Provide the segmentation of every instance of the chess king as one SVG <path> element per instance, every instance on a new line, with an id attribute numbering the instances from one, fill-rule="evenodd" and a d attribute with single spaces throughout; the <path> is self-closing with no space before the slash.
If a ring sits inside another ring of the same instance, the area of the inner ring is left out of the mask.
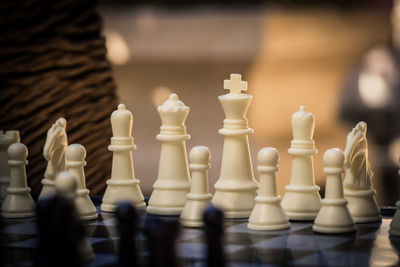
<path id="1" fill-rule="evenodd" d="M 44 158 L 47 160 L 47 166 L 45 172 L 44 177 L 41 182 L 43 186 L 40 194 L 39 199 L 56 193 L 55 184 L 55 176 L 60 172 L 66 170 L 65 152 L 68 145 L 66 127 L 67 121 L 63 118 L 59 118 L 51 127 L 48 131 L 43 153 Z"/>
<path id="2" fill-rule="evenodd" d="M 241 75 L 237 74 L 231 74 L 230 80 L 224 80 L 224 89 L 229 90 L 229 93 L 218 97 L 226 116 L 223 128 L 219 130 L 219 133 L 224 136 L 224 141 L 220 176 L 215 185 L 215 193 L 211 203 L 223 210 L 226 218 L 248 218 L 250 215 L 255 204 L 255 197 L 257 193 L 258 185 L 254 178 L 248 139 L 248 134 L 253 133 L 253 129 L 248 128 L 248 122 L 246 114 L 252 99 L 251 95 L 241 93 L 247 90 L 247 82 L 241 80 Z"/>
<path id="3" fill-rule="evenodd" d="M 368 158 L 368 146 L 366 137 L 367 125 L 365 122 L 359 122 L 348 135 L 344 152 L 345 156 L 345 168 L 347 169 L 344 181 L 344 195 L 348 202 L 348 207 L 355 223 L 361 223 L 381 221 L 380 210 L 375 199 L 376 192 L 372 187 L 371 179 L 373 174 Z"/>

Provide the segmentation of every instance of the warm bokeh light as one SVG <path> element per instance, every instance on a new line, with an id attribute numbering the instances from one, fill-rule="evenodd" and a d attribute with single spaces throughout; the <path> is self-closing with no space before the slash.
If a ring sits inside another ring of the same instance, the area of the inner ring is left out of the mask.
<path id="1" fill-rule="evenodd" d="M 168 87 L 162 86 L 157 86 L 159 87 L 155 87 L 152 93 L 152 97 L 151 97 L 154 107 L 157 107 L 163 103 L 167 100 L 169 96 L 172 92 Z"/>
<path id="2" fill-rule="evenodd" d="M 387 104 L 390 97 L 390 90 L 387 83 L 381 76 L 364 72 L 360 74 L 358 82 L 359 92 L 361 98 L 365 105 L 372 108 L 376 108 L 385 106 Z"/>
<path id="3" fill-rule="evenodd" d="M 111 62 L 116 65 L 123 65 L 129 62 L 130 58 L 130 52 L 128 46 L 126 42 L 121 34 L 115 31 L 110 31 L 105 33 L 106 37 L 106 45 L 107 49 L 108 57 Z"/>

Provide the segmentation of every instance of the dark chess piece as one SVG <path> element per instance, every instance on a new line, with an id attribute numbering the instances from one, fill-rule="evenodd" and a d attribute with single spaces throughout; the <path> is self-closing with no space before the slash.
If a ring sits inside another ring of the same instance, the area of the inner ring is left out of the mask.
<path id="1" fill-rule="evenodd" d="M 37 210 L 39 237 L 39 249 L 36 256 L 35 265 L 46 267 L 60 267 L 83 266 L 83 262 L 93 259 L 93 252 L 91 247 L 84 235 L 84 227 L 79 218 L 74 200 L 76 194 L 77 184 L 76 178 L 69 171 L 65 171 L 58 174 L 55 183 L 57 194 L 53 196 L 41 199 L 37 206 Z"/>
<path id="2" fill-rule="evenodd" d="M 82 263 L 79 251 L 79 243 L 84 237 L 84 227 L 80 222 L 73 202 L 64 196 L 56 195 L 54 196 L 42 199 L 37 206 L 38 225 L 39 233 L 39 247 L 38 254 L 36 258 L 36 266 L 50 267 L 51 266 L 82 266 Z"/>
<path id="3" fill-rule="evenodd" d="M 176 251 L 176 241 L 179 234 L 181 225 L 178 219 L 172 218 L 162 218 L 154 216 L 147 216 L 144 227 L 144 233 L 147 237 L 150 250 L 150 267 L 173 267 L 177 266 Z"/>
<path id="4" fill-rule="evenodd" d="M 116 217 L 118 221 L 118 228 L 120 236 L 119 247 L 119 266 L 124 267 L 133 266 L 137 266 L 136 238 L 138 231 L 138 215 L 134 206 L 129 202 L 122 202 L 117 206 L 116 213 Z"/>
<path id="5" fill-rule="evenodd" d="M 211 206 L 205 210 L 203 217 L 205 225 L 205 230 L 207 241 L 208 248 L 207 249 L 207 267 L 225 267 L 225 260 L 223 242 L 224 227 L 223 226 L 224 220 L 224 216 L 223 212 L 214 206 Z"/>

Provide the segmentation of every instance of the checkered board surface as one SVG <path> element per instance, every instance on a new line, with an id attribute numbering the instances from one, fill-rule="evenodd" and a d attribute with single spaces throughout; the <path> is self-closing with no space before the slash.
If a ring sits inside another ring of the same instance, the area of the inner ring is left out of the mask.
<path id="1" fill-rule="evenodd" d="M 225 220 L 225 253 L 229 266 L 280 266 L 284 265 L 297 266 L 397 266 L 399 261 L 398 252 L 400 245 L 400 238 L 389 238 L 388 232 L 391 218 L 383 218 L 382 223 L 364 224 L 357 225 L 358 230 L 355 234 L 337 235 L 329 235 L 317 234 L 312 231 L 312 223 L 300 223 L 292 222 L 291 229 L 278 231 L 252 231 L 247 229 L 247 222 L 243 220 Z M 33 254 L 37 246 L 38 238 L 35 219 L 25 219 L 23 220 L 7 220 L 1 234 L 3 239 L 6 261 L 11 266 L 31 266 Z M 118 261 L 117 255 L 118 233 L 114 216 L 108 213 L 102 213 L 97 221 L 85 223 L 86 233 L 95 253 L 95 260 L 88 264 L 88 266 L 114 266 Z M 183 228 L 177 244 L 177 252 L 180 263 L 184 266 L 204 266 L 206 259 L 206 246 L 203 229 L 193 229 Z M 141 233 L 138 237 L 138 248 L 140 257 L 144 259 L 149 256 L 146 239 Z"/>

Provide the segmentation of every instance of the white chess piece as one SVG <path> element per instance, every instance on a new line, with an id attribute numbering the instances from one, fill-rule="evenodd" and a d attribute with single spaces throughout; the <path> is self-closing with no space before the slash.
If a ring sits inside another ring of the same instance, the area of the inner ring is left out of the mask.
<path id="1" fill-rule="evenodd" d="M 344 169 L 344 154 L 340 149 L 334 148 L 326 151 L 323 156 L 324 168 L 323 170 L 326 174 L 325 198 L 323 199 L 321 208 L 314 222 L 313 229 L 315 232 L 328 233 L 344 233 L 353 232 L 356 230 L 354 222 L 347 206 L 347 201 L 344 197 L 343 191 L 342 176 Z"/>
<path id="2" fill-rule="evenodd" d="M 6 190 L 9 185 L 10 181 L 10 168 L 8 162 L 7 150 L 9 146 L 10 145 L 14 143 L 20 142 L 20 140 L 19 131 L 13 130 L 15 131 L 7 131 L 5 132 L 0 130 L 0 207 L 3 202 L 6 196 Z"/>
<path id="3" fill-rule="evenodd" d="M 279 153 L 275 148 L 262 148 L 258 154 L 258 166 L 257 168 L 260 173 L 260 187 L 258 196 L 255 199 L 256 204 L 255 205 L 249 219 L 248 228 L 254 230 L 277 230 L 290 228 L 290 224 L 286 215 L 281 205 L 281 199 L 277 194 L 276 181 L 276 177 L 275 173 L 278 171 Z"/>
<path id="4" fill-rule="evenodd" d="M 247 90 L 247 82 L 241 80 L 241 75 L 237 74 L 231 74 L 230 80 L 224 80 L 224 88 L 231 91 L 227 94 L 218 97 L 226 116 L 223 128 L 219 130 L 219 133 L 224 136 L 224 141 L 220 176 L 215 185 L 215 193 L 212 202 L 215 206 L 222 209 L 226 218 L 248 218 L 254 206 L 256 193 L 258 188 L 258 184 L 254 178 L 248 139 L 248 134 L 253 133 L 253 129 L 248 128 L 248 122 L 246 114 L 252 99 L 252 95 L 240 93 Z"/>
<path id="5" fill-rule="evenodd" d="M 102 200 L 101 211 L 114 212 L 118 203 L 122 201 L 131 201 L 137 209 L 145 209 L 144 197 L 139 186 L 140 181 L 134 177 L 134 167 L 132 157 L 132 150 L 136 149 L 132 135 L 132 124 L 133 122 L 132 113 L 126 109 L 124 104 L 119 104 L 118 109 L 113 112 L 111 116 L 111 121 L 113 136 L 111 139 L 111 145 L 109 145 L 108 149 L 113 152 L 112 169 L 111 178 L 107 182 L 107 187 Z"/>
<path id="6" fill-rule="evenodd" d="M 72 144 L 67 147 L 66 152 L 66 162 L 67 170 L 74 174 L 76 176 L 78 184 L 77 193 L 75 200 L 76 207 L 79 215 L 82 220 L 92 220 L 97 218 L 98 216 L 96 208 L 89 196 L 90 191 L 86 187 L 86 181 L 84 170 L 84 166 L 86 166 L 86 160 L 85 162 L 86 154 L 86 149 L 82 145 L 78 144 Z"/>
<path id="7" fill-rule="evenodd" d="M 21 143 L 14 143 L 8 147 L 8 162 L 10 166 L 10 184 L 7 190 L 7 195 L 2 205 L 1 209 L 1 213 L 2 217 L 9 218 L 26 218 L 35 216 L 35 204 L 30 194 L 30 189 L 27 185 L 27 180 L 25 166 L 29 162 L 26 160 L 28 153 L 27 147 Z"/>
<path id="8" fill-rule="evenodd" d="M 79 182 L 76 175 L 70 171 L 62 171 L 57 174 L 55 180 L 54 184 L 56 193 L 72 201 L 72 203 L 77 203 L 74 201 L 79 193 Z M 84 238 L 77 244 L 79 253 L 81 258 L 83 262 L 88 262 L 93 260 L 95 256 L 91 245 L 87 238 Z"/>
<path id="9" fill-rule="evenodd" d="M 158 173 L 157 179 L 153 185 L 153 191 L 150 197 L 146 213 L 162 215 L 180 215 L 186 203 L 186 196 L 189 192 L 190 188 L 190 180 L 185 141 L 189 139 L 190 135 L 186 133 L 186 127 L 184 124 L 190 109 L 180 100 L 176 94 L 171 94 L 168 100 L 157 108 L 162 122 L 161 131 L 157 136 L 157 140 L 162 142 Z"/>
<path id="10" fill-rule="evenodd" d="M 375 199 L 376 192 L 372 187 L 372 183 L 371 181 L 373 174 L 368 158 L 368 146 L 366 137 L 367 125 L 365 122 L 359 122 L 347 136 L 346 147 L 344 152 L 345 156 L 345 166 L 347 170 L 344 181 L 344 195 L 348 202 L 349 209 L 355 223 L 361 223 L 381 221 L 380 210 Z"/>
<path id="11" fill-rule="evenodd" d="M 187 201 L 181 214 L 180 217 L 183 226 L 188 227 L 201 227 L 204 225 L 203 220 L 203 215 L 204 211 L 211 203 L 212 196 L 209 192 L 208 183 L 208 170 L 210 166 L 210 152 L 208 148 L 203 146 L 197 146 L 192 148 L 189 154 L 190 163 L 189 167 L 191 171 L 192 178 L 190 192 L 187 196 Z"/>
<path id="12" fill-rule="evenodd" d="M 282 201 L 282 206 L 290 220 L 314 220 L 321 206 L 321 198 L 319 194 L 319 187 L 315 183 L 313 161 L 313 155 L 317 153 L 315 146 L 315 142 L 312 140 L 315 122 L 313 114 L 306 111 L 306 106 L 300 106 L 300 110 L 295 113 L 292 117 L 292 123 L 293 139 L 291 142 L 291 147 L 288 152 L 293 156 L 291 173 L 290 184 L 285 187 L 285 194 Z"/>
<path id="13" fill-rule="evenodd" d="M 56 174 L 62 171 L 66 170 L 65 161 L 65 151 L 68 144 L 66 131 L 66 127 L 67 121 L 63 118 L 59 118 L 51 127 L 48 131 L 46 141 L 43 150 L 43 155 L 47 162 L 47 166 L 45 172 L 44 177 L 41 182 L 43 186 L 39 196 L 39 200 L 44 197 L 49 196 L 55 193 L 55 188 L 54 183 Z"/>
<path id="14" fill-rule="evenodd" d="M 397 208 L 395 213 L 390 224 L 390 227 L 389 234 L 395 236 L 400 236 L 400 201 L 399 199 L 396 203 L 396 206 Z M 398 173 L 400 176 L 400 170 L 399 168 Z"/>

